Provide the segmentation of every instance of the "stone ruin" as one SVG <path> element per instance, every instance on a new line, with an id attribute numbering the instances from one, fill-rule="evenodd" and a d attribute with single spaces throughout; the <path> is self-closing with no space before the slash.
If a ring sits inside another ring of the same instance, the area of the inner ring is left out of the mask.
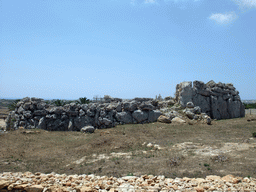
<path id="1" fill-rule="evenodd" d="M 159 101 L 155 99 L 147 98 L 137 98 L 127 101 L 117 98 L 113 98 L 109 96 L 104 97 L 106 103 L 98 103 L 80 104 L 72 103 L 61 106 L 56 106 L 46 103 L 43 99 L 31 97 L 27 97 L 18 102 L 14 111 L 10 112 L 6 120 L 6 130 L 22 128 L 29 129 L 37 128 L 52 131 L 75 131 L 94 132 L 95 129 L 110 128 L 120 124 L 126 124 L 149 123 L 157 121 L 165 123 L 177 122 L 180 123 L 186 123 L 188 119 L 199 121 L 203 120 L 206 124 L 211 124 L 211 119 L 224 119 L 241 117 L 245 117 L 245 109 L 240 99 L 238 90 L 237 92 L 232 84 L 215 83 L 211 81 L 205 84 L 200 81 L 194 81 L 192 86 L 192 82 L 182 82 L 176 86 L 176 91 L 175 98 L 170 97 L 166 97 L 164 101 Z"/>
<path id="2" fill-rule="evenodd" d="M 153 99 L 147 98 L 136 98 L 128 102 L 121 102 L 105 103 L 101 104 L 97 103 L 81 104 L 72 103 L 61 106 L 54 106 L 46 103 L 43 99 L 26 97 L 17 103 L 16 109 L 9 114 L 6 120 L 6 130 L 17 129 L 22 126 L 26 129 L 38 128 L 53 131 L 80 131 L 83 127 L 91 126 L 97 129 L 114 127 L 120 124 L 143 123 L 148 123 L 156 121 L 161 114 L 160 110 L 158 110 L 160 107 L 158 102 L 154 102 Z M 88 127 L 89 131 L 92 127 Z"/>
<path id="3" fill-rule="evenodd" d="M 234 86 L 230 83 L 225 84 L 220 82 L 216 83 L 212 80 L 205 84 L 201 81 L 193 81 L 193 88 L 191 81 L 187 82 L 183 82 L 177 85 L 176 88 L 175 100 L 184 108 L 188 102 L 192 102 L 195 106 L 199 106 L 201 108 L 201 112 L 205 113 L 213 119 L 228 119 L 232 118 L 245 117 L 245 108 L 240 99 L 239 93 Z"/>

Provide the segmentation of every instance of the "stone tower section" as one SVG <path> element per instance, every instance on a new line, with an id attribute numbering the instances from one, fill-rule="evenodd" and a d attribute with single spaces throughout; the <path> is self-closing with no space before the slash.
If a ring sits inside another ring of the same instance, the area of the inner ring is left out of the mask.
<path id="1" fill-rule="evenodd" d="M 192 87 L 192 82 L 190 81 L 177 84 L 176 88 L 175 99 L 182 107 L 186 107 L 187 102 L 193 102 L 195 106 L 199 106 L 201 108 L 202 112 L 207 114 L 213 119 L 225 119 L 243 117 L 245 116 L 245 109 L 242 103 L 240 98 L 239 93 L 234 86 L 230 83 L 225 84 L 220 82 L 216 83 L 212 80 L 205 84 L 201 81 L 194 81 Z"/>

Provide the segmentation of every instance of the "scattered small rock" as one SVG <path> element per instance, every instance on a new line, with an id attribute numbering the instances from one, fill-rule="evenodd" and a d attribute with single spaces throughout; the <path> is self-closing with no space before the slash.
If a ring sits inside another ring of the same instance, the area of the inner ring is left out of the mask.
<path id="1" fill-rule="evenodd" d="M 79 131 L 86 133 L 94 133 L 95 130 L 93 126 L 86 126 L 80 129 L 82 130 Z"/>

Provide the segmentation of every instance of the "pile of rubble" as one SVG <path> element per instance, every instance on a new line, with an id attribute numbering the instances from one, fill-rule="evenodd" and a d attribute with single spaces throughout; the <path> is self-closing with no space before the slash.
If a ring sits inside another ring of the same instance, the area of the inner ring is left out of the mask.
<path id="1" fill-rule="evenodd" d="M 205 178 L 177 178 L 173 179 L 162 176 L 144 175 L 139 177 L 135 176 L 127 176 L 119 178 L 113 177 L 89 175 L 71 175 L 51 173 L 52 174 L 45 174 L 38 172 L 34 174 L 30 172 L 20 173 L 22 172 L 15 173 L 5 172 L 0 175 L 0 192 L 14 191 L 41 192 L 52 192 L 56 191 L 68 192 L 72 191 L 83 192 L 128 192 L 132 191 L 145 192 L 158 192 L 187 191 L 195 192 L 214 191 L 256 191 L 256 179 L 245 177 L 245 178 L 228 175 L 223 177 L 212 175 L 208 176 Z"/>

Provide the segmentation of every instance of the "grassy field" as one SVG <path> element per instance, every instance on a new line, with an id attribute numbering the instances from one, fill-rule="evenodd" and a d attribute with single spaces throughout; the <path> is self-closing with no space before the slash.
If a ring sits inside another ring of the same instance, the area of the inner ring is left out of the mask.
<path id="1" fill-rule="evenodd" d="M 210 125 L 193 122 L 192 125 L 187 124 L 181 125 L 172 123 L 170 124 L 165 124 L 157 122 L 148 124 L 119 125 L 114 128 L 97 130 L 92 134 L 86 134 L 78 132 L 48 132 L 44 130 L 27 130 L 21 129 L 0 135 L 0 172 L 23 172 L 27 171 L 49 173 L 51 172 L 71 174 L 91 174 L 112 176 L 141 175 L 145 174 L 164 175 L 171 178 L 180 177 L 204 177 L 208 175 L 218 175 L 222 176 L 230 174 L 243 177 L 250 176 L 256 178 L 256 138 L 252 136 L 252 132 L 256 132 L 256 121 L 247 121 L 248 118 L 256 118 L 256 115 L 250 116 L 247 114 L 245 118 L 241 118 L 215 121 Z M 147 143 L 158 144 L 161 148 L 147 147 Z"/>

